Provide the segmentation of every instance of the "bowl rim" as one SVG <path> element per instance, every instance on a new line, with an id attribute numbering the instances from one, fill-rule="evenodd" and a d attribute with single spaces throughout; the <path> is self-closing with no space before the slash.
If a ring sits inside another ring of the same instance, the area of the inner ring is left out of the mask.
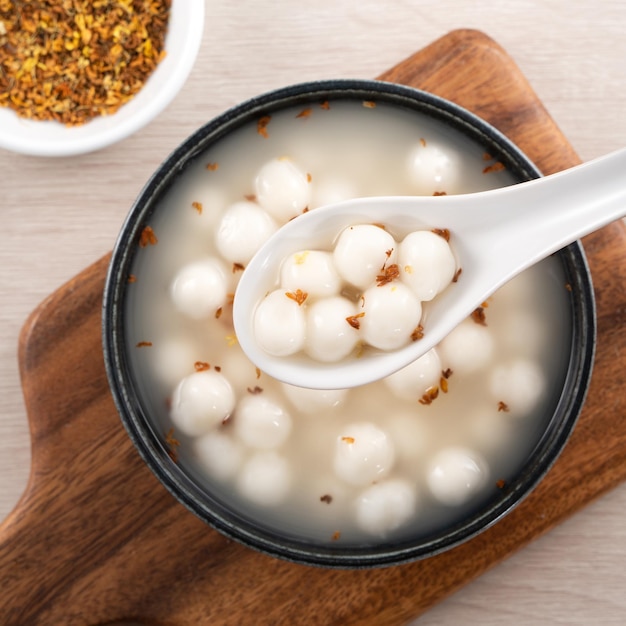
<path id="1" fill-rule="evenodd" d="M 103 304 L 102 333 L 106 372 L 116 406 L 130 437 L 144 460 L 162 483 L 179 501 L 209 525 L 227 536 L 261 552 L 297 563 L 335 568 L 368 568 L 395 565 L 433 556 L 467 541 L 495 524 L 528 496 L 554 463 L 568 440 L 581 412 L 592 371 L 595 348 L 596 324 L 595 303 L 590 271 L 580 242 L 576 242 L 557 253 L 571 288 L 572 336 L 568 368 L 562 392 L 549 425 L 532 452 L 533 461 L 521 470 L 514 482 L 468 519 L 448 527 L 426 539 L 401 541 L 393 545 L 378 544 L 360 547 L 318 544 L 281 536 L 229 510 L 200 489 L 169 457 L 158 435 L 151 426 L 130 383 L 129 367 L 125 354 L 123 336 L 124 288 L 141 230 L 155 209 L 156 201 L 206 148 L 238 126 L 285 107 L 320 101 L 331 97 L 382 101 L 407 107 L 447 122 L 474 140 L 480 140 L 522 180 L 540 177 L 541 173 L 522 151 L 499 131 L 476 115 L 450 101 L 418 89 L 378 80 L 334 79 L 301 83 L 273 90 L 235 106 L 200 127 L 166 158 L 149 179 L 132 206 L 115 244 L 106 279 Z"/>
<path id="2" fill-rule="evenodd" d="M 112 115 L 98 117 L 82 125 L 69 127 L 54 121 L 38 121 L 19 117 L 15 111 L 7 107 L 0 107 L 0 148 L 26 155 L 46 157 L 66 157 L 92 152 L 113 144 L 131 135 L 147 125 L 170 104 L 180 91 L 190 74 L 200 49 L 204 30 L 205 4 L 203 0 L 172 0 L 170 8 L 170 15 L 164 45 L 167 54 L 148 77 L 139 92 Z"/>

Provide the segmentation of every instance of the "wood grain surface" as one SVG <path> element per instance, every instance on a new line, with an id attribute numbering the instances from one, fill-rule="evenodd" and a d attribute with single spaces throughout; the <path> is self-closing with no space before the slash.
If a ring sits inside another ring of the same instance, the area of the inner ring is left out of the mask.
<path id="1" fill-rule="evenodd" d="M 596 290 L 599 330 L 596 362 L 588 403 L 561 458 L 533 494 L 509 516 L 475 539 L 438 557 L 398 567 L 366 571 L 333 571 L 294 565 L 259 554 L 217 534 L 172 499 L 139 459 L 116 414 L 106 383 L 100 341 L 100 303 L 108 257 L 103 258 L 53 294 L 32 314 L 21 333 L 19 363 L 32 440 L 32 470 L 27 488 L 18 505 L 0 527 L 0 620 L 7 625 L 55 624 L 74 625 L 131 622 L 185 626 L 193 624 L 399 624 L 407 622 L 626 478 L 626 400 L 623 396 L 626 339 L 621 331 L 626 320 L 626 267 L 622 259 L 626 233 L 620 222 L 584 239 Z M 576 155 L 510 57 L 496 43 L 477 31 L 455 31 L 383 74 L 380 78 L 423 88 L 453 100 L 484 117 L 518 143 L 546 174 L 578 163 Z"/>

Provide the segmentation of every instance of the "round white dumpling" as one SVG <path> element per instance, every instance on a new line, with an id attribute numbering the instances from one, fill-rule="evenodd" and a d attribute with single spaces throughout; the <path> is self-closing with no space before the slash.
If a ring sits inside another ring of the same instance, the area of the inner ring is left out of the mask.
<path id="1" fill-rule="evenodd" d="M 432 141 L 421 141 L 409 153 L 407 163 L 409 178 L 415 186 L 417 194 L 432 195 L 436 193 L 452 193 L 456 191 L 460 175 L 460 167 L 458 161 L 457 151 L 443 148 Z"/>
<path id="2" fill-rule="evenodd" d="M 180 202 L 186 210 L 177 213 L 177 219 L 184 224 L 184 228 L 192 228 L 194 232 L 202 231 L 203 235 L 212 237 L 218 225 L 221 216 L 228 206 L 227 196 L 224 190 L 205 180 L 197 188 L 195 185 L 189 188 L 188 192 Z"/>
<path id="3" fill-rule="evenodd" d="M 508 307 L 501 312 L 499 305 L 502 301 L 498 298 L 490 309 L 490 318 L 499 311 L 501 320 L 499 326 L 503 344 L 515 354 L 539 354 L 546 341 L 546 326 L 541 323 L 538 312 Z"/>
<path id="4" fill-rule="evenodd" d="M 397 243 L 393 237 L 383 229 L 377 226 L 369 224 L 363 224 L 348 227 L 341 232 L 337 240 L 333 254 L 334 262 L 338 272 L 343 279 L 360 289 L 365 289 L 376 281 L 376 277 L 383 272 L 383 268 L 395 263 Z"/>
<path id="5" fill-rule="evenodd" d="M 428 388 L 438 385 L 442 375 L 442 365 L 436 348 L 433 348 L 419 358 L 403 368 L 392 374 L 384 379 L 385 384 L 392 392 L 396 396 L 402 399 L 412 401 L 416 401 L 420 399 Z"/>
<path id="6" fill-rule="evenodd" d="M 151 355 L 150 362 L 150 366 L 156 377 L 159 381 L 167 387 L 168 391 L 174 388 L 180 381 L 184 377 L 194 372 L 194 363 L 198 360 L 196 350 L 198 349 L 188 341 L 181 338 L 170 337 L 155 343 Z"/>
<path id="7" fill-rule="evenodd" d="M 293 406 L 301 412 L 308 415 L 317 414 L 322 414 L 329 410 L 334 409 L 342 405 L 348 392 L 348 389 L 343 389 L 325 390 L 305 388 L 292 385 L 285 383 L 280 383 L 286 396 Z"/>
<path id="8" fill-rule="evenodd" d="M 402 470 L 406 470 L 411 477 L 423 477 L 423 460 L 428 454 L 433 444 L 433 420 L 429 415 L 426 420 L 419 410 L 411 409 L 390 412 L 385 421 L 385 428 L 393 442 L 396 457 L 396 461 L 403 464 Z"/>
<path id="9" fill-rule="evenodd" d="M 450 447 L 442 450 L 434 456 L 429 465 L 427 473 L 427 483 L 431 492 L 438 501 L 449 506 L 458 506 L 467 502 L 483 488 L 487 483 L 489 476 L 487 464 L 478 453 L 464 448 Z"/>
<path id="10" fill-rule="evenodd" d="M 312 192 L 311 208 L 315 208 L 329 204 L 333 204 L 357 197 L 360 195 L 352 182 L 346 179 L 332 179 L 322 178 L 321 180 L 316 177 Z"/>
<path id="11" fill-rule="evenodd" d="M 237 342 L 233 345 L 229 345 L 219 356 L 219 365 L 222 373 L 228 378 L 235 392 L 236 396 L 241 396 L 247 393 L 247 389 L 262 384 L 260 371 L 256 367 L 248 358 Z"/>
<path id="12" fill-rule="evenodd" d="M 493 298 L 504 306 L 513 310 L 520 308 L 524 308 L 538 296 L 538 277 L 537 272 L 545 271 L 540 262 L 512 278 L 503 285 L 493 294 Z"/>
<path id="13" fill-rule="evenodd" d="M 357 311 L 356 304 L 341 296 L 335 296 L 316 301 L 307 308 L 306 315 L 306 335 L 305 352 L 313 359 L 323 362 L 336 362 L 348 356 L 355 348 L 360 338 L 359 331 L 348 323 L 347 318 L 353 317 Z"/>
<path id="14" fill-rule="evenodd" d="M 318 250 L 304 250 L 288 256 L 283 262 L 281 268 L 280 284 L 282 288 L 293 291 L 299 289 L 304 292 L 310 297 L 326 297 L 338 294 L 342 286 L 342 281 L 334 265 L 332 253 Z"/>
<path id="15" fill-rule="evenodd" d="M 241 495 L 253 503 L 264 506 L 271 506 L 279 504 L 288 494 L 292 481 L 291 471 L 287 460 L 274 451 L 262 451 L 256 453 L 248 459 L 241 469 L 237 481 L 237 487 Z"/>
<path id="16" fill-rule="evenodd" d="M 541 367 L 535 362 L 525 359 L 518 359 L 507 364 L 499 365 L 493 370 L 490 380 L 490 392 L 496 401 L 505 403 L 511 415 L 518 416 L 526 415 L 535 408 L 544 395 L 547 386 L 546 379 Z"/>
<path id="17" fill-rule="evenodd" d="M 305 343 L 306 321 L 305 310 L 297 301 L 289 297 L 285 290 L 275 290 L 266 296 L 259 304 L 254 313 L 253 327 L 256 340 L 261 348 L 273 356 L 288 356 L 301 350 Z"/>
<path id="18" fill-rule="evenodd" d="M 494 339 L 489 327 L 478 324 L 471 319 L 466 319 L 439 343 L 438 349 L 441 360 L 445 368 L 449 368 L 456 374 L 467 374 L 478 370 L 484 367 L 491 361 L 494 351 Z"/>
<path id="19" fill-rule="evenodd" d="M 187 436 L 199 436 L 221 424 L 232 412 L 235 406 L 235 396 L 229 381 L 221 373 L 211 370 L 207 370 L 193 373 L 181 380 L 172 395 L 170 415 L 174 426 Z"/>
<path id="20" fill-rule="evenodd" d="M 264 209 L 280 223 L 286 222 L 304 211 L 309 205 L 311 198 L 311 185 L 307 175 L 303 172 L 288 158 L 272 159 L 261 167 L 254 181 L 256 197 L 259 204 Z"/>
<path id="21" fill-rule="evenodd" d="M 195 439 L 192 444 L 194 455 L 202 469 L 211 476 L 219 480 L 225 480 L 233 477 L 238 470 L 243 460 L 243 449 L 240 443 L 229 434 L 220 429 L 215 429 Z"/>
<path id="22" fill-rule="evenodd" d="M 182 267 L 175 276 L 170 286 L 170 294 L 175 308 L 180 312 L 193 319 L 199 320 L 214 316 L 218 308 L 222 307 L 226 302 L 229 284 L 227 272 L 222 262 L 214 258 L 206 258 L 188 264 Z"/>
<path id="23" fill-rule="evenodd" d="M 248 201 L 240 201 L 230 206 L 223 215 L 215 236 L 216 247 L 222 256 L 228 261 L 234 263 L 247 264 L 265 241 L 277 230 L 278 226 L 271 216 L 256 203 Z"/>
<path id="24" fill-rule="evenodd" d="M 503 418 L 503 414 L 494 402 L 489 403 L 484 402 L 470 410 L 463 418 L 463 430 L 459 434 L 464 437 L 463 441 L 473 444 L 486 454 L 506 450 L 508 446 L 512 445 L 512 439 L 513 433 L 511 420 Z"/>
<path id="25" fill-rule="evenodd" d="M 291 434 L 292 420 L 288 411 L 279 402 L 263 393 L 255 395 L 247 395 L 239 401 L 233 420 L 233 424 L 236 435 L 243 443 L 251 447 L 264 449 L 275 448 L 283 444 Z"/>
<path id="26" fill-rule="evenodd" d="M 393 466 L 395 457 L 393 444 L 387 433 L 372 423 L 365 422 L 351 424 L 342 428 L 341 433 L 337 438 L 333 466 L 336 474 L 347 483 L 358 486 L 366 485 L 382 478 L 389 473 Z"/>
<path id="27" fill-rule="evenodd" d="M 417 495 L 414 487 L 409 481 L 401 479 L 392 479 L 368 487 L 359 497 L 356 504 L 356 520 L 359 527 L 369 534 L 383 537 L 393 531 L 407 523 L 415 513 L 417 506 Z"/>
<path id="28" fill-rule="evenodd" d="M 422 314 L 421 304 L 409 288 L 397 281 L 393 281 L 384 285 L 372 287 L 363 293 L 361 312 L 365 314 L 359 320 L 361 337 L 364 342 L 376 348 L 383 350 L 394 350 L 406 345 L 410 340 L 413 333 L 419 325 Z"/>
<path id="29" fill-rule="evenodd" d="M 339 479 L 335 474 L 323 472 L 320 474 L 316 474 L 310 477 L 311 484 L 306 493 L 307 500 L 319 508 L 329 509 L 325 511 L 326 515 L 331 514 L 336 512 L 338 508 L 349 506 L 354 497 L 354 488 Z"/>
<path id="30" fill-rule="evenodd" d="M 456 272 L 456 262 L 450 246 L 444 237 L 430 231 L 416 231 L 407 235 L 399 245 L 398 254 L 398 263 L 401 280 L 410 287 L 420 301 L 430 301 L 450 284 Z"/>

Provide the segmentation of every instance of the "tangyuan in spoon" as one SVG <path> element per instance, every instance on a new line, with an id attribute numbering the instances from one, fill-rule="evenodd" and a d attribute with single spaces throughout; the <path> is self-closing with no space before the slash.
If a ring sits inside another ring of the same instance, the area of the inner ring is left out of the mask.
<path id="1" fill-rule="evenodd" d="M 525 269 L 576 240 L 626 215 L 626 149 L 562 172 L 500 189 L 471 194 L 430 197 L 377 197 L 356 199 L 316 209 L 297 217 L 278 230 L 253 257 L 241 277 L 234 300 L 234 326 L 240 346 L 255 365 L 274 378 L 303 388 L 334 389 L 354 387 L 383 378 L 423 356 L 477 309 L 498 288 Z"/>

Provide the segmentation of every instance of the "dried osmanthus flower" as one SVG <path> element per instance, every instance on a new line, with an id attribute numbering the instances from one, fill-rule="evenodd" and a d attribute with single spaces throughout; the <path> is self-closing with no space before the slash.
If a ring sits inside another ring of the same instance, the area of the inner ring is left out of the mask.
<path id="1" fill-rule="evenodd" d="M 36 2 L 19 2 L 0 0 L 0 106 L 11 108 L 21 117 L 37 120 L 54 120 L 69 126 L 81 125 L 96 117 L 113 114 L 138 93 L 165 55 L 164 44 L 169 18 L 171 0 L 40 0 Z"/>

